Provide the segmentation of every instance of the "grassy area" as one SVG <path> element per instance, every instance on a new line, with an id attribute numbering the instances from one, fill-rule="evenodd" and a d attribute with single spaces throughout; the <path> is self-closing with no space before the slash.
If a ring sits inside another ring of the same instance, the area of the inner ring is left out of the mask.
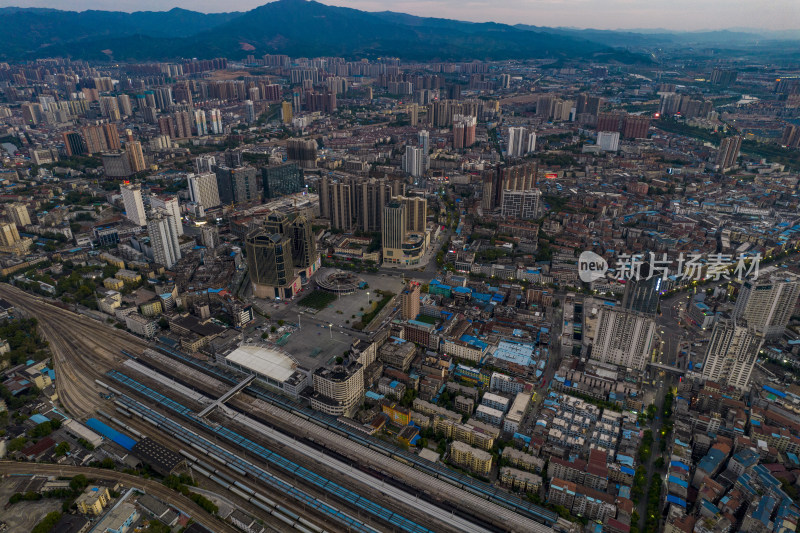
<path id="1" fill-rule="evenodd" d="M 301 306 L 321 310 L 325 308 L 336 300 L 336 295 L 331 293 L 320 290 L 315 290 L 303 298 L 298 304 Z"/>
<path id="2" fill-rule="evenodd" d="M 417 316 L 416 320 L 420 322 L 433 325 L 436 324 L 436 319 L 430 316 L 419 314 L 421 315 Z"/>
<path id="3" fill-rule="evenodd" d="M 800 154 L 795 150 L 788 149 L 774 144 L 761 143 L 753 140 L 743 139 L 741 152 L 766 158 L 770 161 L 783 164 L 792 169 L 800 169 Z M 679 134 L 709 142 L 718 146 L 723 138 L 733 135 L 738 132 L 731 130 L 725 133 L 717 132 L 687 125 L 668 118 L 662 118 L 653 125 L 667 132 Z"/>
<path id="4" fill-rule="evenodd" d="M 57 162 L 42 165 L 42 167 L 52 169 L 56 167 L 64 167 L 77 170 L 84 168 L 99 168 L 102 164 L 102 158 L 91 156 L 72 156 L 60 160 Z"/>
<path id="5" fill-rule="evenodd" d="M 654 122 L 654 126 L 664 131 L 694 138 L 713 143 L 719 145 L 721 139 L 729 135 L 719 132 L 715 133 L 711 130 L 692 126 L 667 118 L 663 118 Z"/>
<path id="6" fill-rule="evenodd" d="M 395 295 L 393 292 L 379 290 L 375 292 L 380 295 L 381 299 L 377 302 L 372 310 L 361 317 L 361 321 L 353 324 L 353 329 L 361 330 L 365 328 L 380 312 Z"/>
<path id="7" fill-rule="evenodd" d="M 788 168 L 796 170 L 800 170 L 800 152 L 773 144 L 768 144 L 762 143 L 752 140 L 744 139 L 742 145 L 741 152 L 763 157 L 772 162 L 783 164 Z"/>

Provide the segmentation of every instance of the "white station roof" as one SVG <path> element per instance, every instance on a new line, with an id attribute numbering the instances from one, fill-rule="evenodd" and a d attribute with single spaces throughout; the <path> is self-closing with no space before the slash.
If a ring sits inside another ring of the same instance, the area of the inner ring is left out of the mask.
<path id="1" fill-rule="evenodd" d="M 291 358 L 278 351 L 263 347 L 257 346 L 240 346 L 225 358 L 230 361 L 259 374 L 266 376 L 278 382 L 284 382 L 294 373 L 296 364 Z"/>

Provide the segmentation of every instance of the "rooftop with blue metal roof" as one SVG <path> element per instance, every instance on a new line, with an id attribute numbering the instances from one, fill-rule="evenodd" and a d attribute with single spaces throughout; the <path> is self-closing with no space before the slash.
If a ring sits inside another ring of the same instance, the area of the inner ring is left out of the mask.
<path id="1" fill-rule="evenodd" d="M 759 521 L 765 525 L 769 524 L 771 515 L 776 503 L 775 499 L 768 495 L 764 495 L 761 499 L 752 515 L 754 519 Z"/>
<path id="2" fill-rule="evenodd" d="M 776 389 L 768 385 L 763 385 L 762 389 L 773 394 L 779 397 L 784 398 L 786 397 L 786 393 L 782 391 Z"/>
<path id="3" fill-rule="evenodd" d="M 535 347 L 531 344 L 508 341 L 501 341 L 493 354 L 494 358 L 524 366 L 530 366 L 533 361 L 533 355 Z"/>
<path id="4" fill-rule="evenodd" d="M 700 461 L 697 466 L 697 469 L 707 473 L 712 472 L 719 467 L 725 456 L 725 454 L 720 450 L 712 447 Z"/>
<path id="5" fill-rule="evenodd" d="M 48 418 L 40 414 L 35 414 L 30 417 L 30 420 L 38 424 L 49 422 Z"/>

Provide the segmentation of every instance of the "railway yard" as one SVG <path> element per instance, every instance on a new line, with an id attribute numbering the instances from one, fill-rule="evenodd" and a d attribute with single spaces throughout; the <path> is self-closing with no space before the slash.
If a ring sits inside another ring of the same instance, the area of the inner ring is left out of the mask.
<path id="1" fill-rule="evenodd" d="M 203 479 L 218 492 L 275 530 L 320 531 L 480 531 L 547 532 L 556 520 L 555 513 L 374 438 L 355 427 L 313 411 L 251 383 L 203 416 L 199 414 L 245 378 L 163 346 L 155 345 L 7 285 L 0 285 L 0 295 L 24 314 L 38 318 L 41 330 L 51 349 L 61 404 L 68 415 L 83 421 L 91 417 L 105 418 L 106 423 L 138 438 L 147 437 L 182 455 L 194 476 Z M 159 484 L 164 501 L 185 506 L 184 496 Z M 215 531 L 233 531 L 230 526 L 206 514 Z M 3 462 L 0 471 L 10 473 L 15 466 Z"/>

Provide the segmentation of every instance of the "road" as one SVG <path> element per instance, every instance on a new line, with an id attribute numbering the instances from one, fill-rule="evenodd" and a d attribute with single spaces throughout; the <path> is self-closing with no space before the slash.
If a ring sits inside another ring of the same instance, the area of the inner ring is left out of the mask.
<path id="1" fill-rule="evenodd" d="M 660 304 L 662 313 L 656 317 L 657 328 L 660 337 L 664 344 L 663 354 L 660 361 L 665 364 L 672 365 L 676 362 L 680 343 L 689 338 L 689 330 L 685 320 L 682 315 L 685 311 L 690 300 L 690 296 L 683 292 L 682 292 L 661 300 Z"/>
<path id="2" fill-rule="evenodd" d="M 673 365 L 678 364 L 678 351 L 681 344 L 699 336 L 698 329 L 688 324 L 685 315 L 694 293 L 690 291 L 680 291 L 675 294 L 660 300 L 661 315 L 656 316 L 657 329 L 664 344 L 663 354 L 661 360 L 664 364 Z M 702 291 L 728 284 L 730 280 L 721 280 L 703 285 L 696 290 Z M 685 360 L 679 362 L 685 365 Z"/>
<path id="3" fill-rule="evenodd" d="M 21 463 L 10 461 L 0 461 L 0 473 L 14 475 L 64 476 L 69 477 L 82 474 L 88 478 L 120 482 L 127 487 L 133 487 L 138 488 L 189 514 L 193 519 L 214 532 L 229 533 L 237 533 L 239 531 L 218 518 L 213 517 L 207 513 L 198 505 L 188 498 L 170 489 L 158 482 L 111 470 L 86 467 L 76 467 L 47 464 Z"/>
<path id="4" fill-rule="evenodd" d="M 663 438 L 660 433 L 663 422 L 663 404 L 665 396 L 668 391 L 672 386 L 672 375 L 662 372 L 664 375 L 663 379 L 659 379 L 659 384 L 655 400 L 656 410 L 656 416 L 647 427 L 652 431 L 654 441 L 652 447 L 650 457 L 647 464 L 647 480 L 646 487 L 649 487 L 653 476 L 662 474 L 655 472 L 655 462 L 657 458 L 662 456 L 660 449 L 660 440 Z M 647 507 L 647 494 L 646 491 L 635 506 L 640 517 L 641 524 L 640 531 L 643 531 L 644 521 L 646 517 Z"/>

